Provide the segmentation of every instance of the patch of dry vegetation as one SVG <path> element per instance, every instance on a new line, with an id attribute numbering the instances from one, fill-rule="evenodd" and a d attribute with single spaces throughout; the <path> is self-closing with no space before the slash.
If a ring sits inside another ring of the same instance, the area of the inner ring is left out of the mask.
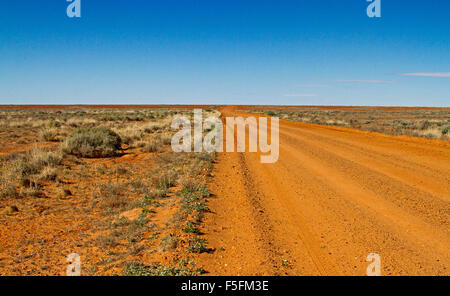
<path id="1" fill-rule="evenodd" d="M 194 275 L 202 272 L 189 257 L 206 250 L 206 242 L 201 239 L 199 229 L 209 193 L 205 187 L 216 157 L 212 154 L 200 153 L 172 153 L 170 147 L 173 132 L 170 128 L 171 119 L 177 115 L 191 116 L 191 110 L 90 110 L 12 111 L 0 111 L 0 139 L 4 145 L 0 150 L 0 200 L 2 233 L 9 233 L 10 237 L 0 237 L 2 258 L 11 258 L 0 262 L 0 273 L 12 275 L 32 274 L 37 275 L 64 274 L 65 258 L 69 253 L 78 252 L 87 263 L 83 265 L 83 275 Z"/>
<path id="2" fill-rule="evenodd" d="M 0 163 L 0 182 L 1 186 L 0 191 L 0 197 L 5 198 L 11 197 L 15 198 L 27 196 L 37 196 L 41 195 L 40 189 L 42 181 L 55 181 L 58 174 L 57 166 L 61 164 L 62 156 L 60 153 L 45 150 L 37 148 L 33 148 L 32 150 L 24 153 L 19 153 L 13 154 L 3 157 Z"/>
<path id="3" fill-rule="evenodd" d="M 406 135 L 416 137 L 425 137 L 446 140 L 450 139 L 449 128 L 450 130 L 450 110 L 441 109 L 443 110 L 395 110 L 391 111 L 371 109 L 368 108 L 359 110 L 322 110 L 311 107 L 295 107 L 288 110 L 277 110 L 259 109 L 255 108 L 252 112 L 265 114 L 271 116 L 275 116 L 287 120 L 326 125 L 349 127 L 361 130 L 377 132 L 394 135 Z"/>
<path id="4" fill-rule="evenodd" d="M 96 127 L 94 128 L 81 128 L 77 129 L 66 138 L 61 147 L 63 152 L 83 157 L 90 157 L 94 158 L 105 157 L 111 157 L 117 155 L 118 150 L 121 148 L 121 137 L 111 130 L 105 127 Z"/>

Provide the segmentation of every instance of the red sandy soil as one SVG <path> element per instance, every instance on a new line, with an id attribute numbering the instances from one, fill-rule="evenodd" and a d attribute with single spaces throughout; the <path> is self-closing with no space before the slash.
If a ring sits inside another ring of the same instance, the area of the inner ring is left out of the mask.
<path id="1" fill-rule="evenodd" d="M 278 162 L 271 164 L 260 164 L 260 153 L 220 153 L 211 190 L 215 197 L 208 202 L 213 213 L 207 215 L 202 229 L 210 245 L 217 252 L 202 255 L 198 260 L 212 275 L 365 275 L 367 266 L 366 258 L 370 252 L 381 255 L 382 275 L 450 275 L 450 143 L 446 141 L 410 138 L 406 136 L 392 136 L 343 128 L 280 120 L 280 156 Z M 235 111 L 242 110 L 242 106 L 223 108 L 223 116 L 247 115 Z"/>

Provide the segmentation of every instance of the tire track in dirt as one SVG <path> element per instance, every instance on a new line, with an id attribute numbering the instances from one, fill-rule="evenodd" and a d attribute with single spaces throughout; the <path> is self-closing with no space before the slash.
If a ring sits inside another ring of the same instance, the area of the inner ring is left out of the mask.
<path id="1" fill-rule="evenodd" d="M 386 161 L 397 161 L 417 166 L 426 171 L 435 173 L 445 171 L 450 172 L 450 168 L 444 163 L 442 163 L 442 158 L 449 158 L 448 151 L 449 141 L 444 141 L 432 139 L 416 138 L 412 138 L 405 136 L 394 136 L 377 133 L 373 133 L 346 128 L 305 123 L 301 122 L 282 121 L 283 125 L 283 132 L 288 133 L 297 133 L 300 129 L 302 134 L 311 136 L 322 140 L 328 140 L 332 145 L 339 144 L 344 145 L 348 148 L 354 148 L 369 153 L 371 156 L 378 155 Z"/>
<path id="2" fill-rule="evenodd" d="M 421 189 L 435 195 L 439 198 L 450 200 L 450 169 L 446 168 L 441 169 L 440 171 L 411 160 L 407 158 L 401 158 L 381 153 L 353 143 L 349 143 L 342 140 L 312 133 L 306 129 L 303 129 L 304 133 L 303 141 L 306 136 L 320 148 L 334 153 L 347 159 L 354 161 L 360 160 L 360 163 L 372 169 L 396 179 L 407 184 Z M 300 138 L 302 135 L 295 133 L 295 129 L 284 127 L 282 132 L 289 136 L 294 136 Z"/>
<path id="3" fill-rule="evenodd" d="M 298 209 L 292 198 L 290 198 L 291 193 L 285 189 L 285 186 L 278 176 L 276 172 L 271 169 L 270 165 L 266 165 L 258 163 L 259 154 L 255 154 L 256 161 L 253 162 L 256 166 L 252 172 L 258 172 L 258 178 L 271 181 L 266 183 L 260 188 L 264 191 L 270 193 L 270 196 L 274 197 L 271 207 L 278 209 L 278 216 L 282 216 L 286 218 L 286 223 L 293 226 L 293 230 L 289 231 L 285 228 L 280 230 L 284 235 L 289 234 L 288 236 L 298 240 L 304 248 L 303 253 L 306 251 L 316 268 L 317 274 L 322 275 L 340 275 L 340 274 L 332 257 L 330 257 L 327 250 L 323 249 L 319 236 L 310 229 L 306 220 Z M 284 247 L 295 253 L 291 248 L 296 248 L 295 243 L 288 243 L 288 239 L 283 239 L 279 234 L 277 240 L 283 241 Z M 301 265 L 304 260 L 297 260 L 293 259 L 292 261 L 300 265 L 295 268 L 301 270 Z M 275 218 L 277 215 L 273 215 Z"/>
<path id="4" fill-rule="evenodd" d="M 217 168 L 214 174 L 216 182 L 209 187 L 213 197 L 208 201 L 208 207 L 212 209 L 212 214 L 206 216 L 203 225 L 207 225 L 207 229 L 202 228 L 200 232 L 208 234 L 208 245 L 214 249 L 214 260 L 210 262 L 211 254 L 200 254 L 198 262 L 203 265 L 208 265 L 207 271 L 211 274 L 260 275 L 268 275 L 277 274 L 272 271 L 277 269 L 273 251 L 277 247 L 273 244 L 274 240 L 270 235 L 272 226 L 264 216 L 264 205 L 260 204 L 261 195 L 254 188 L 253 182 L 249 176 L 242 153 L 221 154 L 221 161 L 231 165 L 223 169 Z"/>
<path id="5" fill-rule="evenodd" d="M 200 256 L 199 262 L 208 266 L 207 271 L 214 275 L 219 274 L 252 275 L 286 275 L 301 274 L 324 274 L 323 268 L 314 261 L 314 257 L 307 255 L 307 250 L 301 247 L 302 253 L 297 257 L 308 267 L 307 271 L 295 269 L 292 265 L 295 259 L 285 260 L 292 255 L 282 252 L 287 242 L 278 237 L 273 236 L 279 232 L 274 230 L 282 226 L 280 222 L 271 218 L 273 205 L 267 202 L 268 197 L 263 193 L 264 188 L 254 180 L 253 169 L 247 166 L 254 163 L 252 159 L 248 159 L 248 154 L 235 152 L 222 154 L 214 177 L 216 181 L 210 188 L 213 196 L 220 195 L 221 199 L 211 199 L 208 204 L 210 208 L 214 209 L 214 214 L 206 217 L 205 223 L 207 230 L 201 232 L 219 234 L 221 235 L 209 235 L 208 242 L 215 250 L 214 261 L 210 261 L 210 256 L 206 254 Z M 294 240 L 294 244 L 298 245 L 298 240 Z M 227 247 L 218 247 L 220 245 Z M 317 270 L 312 273 L 311 270 Z"/>
<path id="6" fill-rule="evenodd" d="M 203 231 L 211 247 L 216 248 L 216 252 L 200 256 L 199 261 L 212 275 L 273 275 L 280 274 L 303 275 L 327 275 L 331 274 L 364 275 L 367 264 L 365 257 L 372 252 L 380 253 L 382 260 L 382 275 L 449 275 L 450 261 L 448 250 L 450 246 L 449 220 L 450 208 L 449 199 L 448 164 L 450 160 L 450 143 L 416 139 L 409 139 L 326 126 L 280 121 L 280 158 L 276 164 L 260 164 L 259 153 L 220 153 L 216 173 L 211 189 L 215 196 L 209 204 L 214 213 L 206 216 Z M 236 116 L 235 108 L 227 107 L 222 110 L 223 116 Z M 233 251 L 232 246 L 239 246 L 239 252 Z"/>
<path id="7" fill-rule="evenodd" d="M 290 149 L 290 157 L 305 163 L 316 161 L 309 166 L 317 168 L 321 166 L 321 170 L 333 176 L 328 183 L 334 183 L 333 179 L 342 178 L 341 183 L 350 183 L 355 186 L 360 190 L 368 191 L 385 200 L 397 205 L 405 211 L 413 212 L 415 216 L 420 217 L 432 223 L 439 225 L 443 223 L 450 224 L 450 204 L 445 200 L 449 200 L 448 194 L 440 196 L 430 194 L 408 184 L 410 182 L 401 182 L 392 177 L 390 173 L 385 174 L 376 169 L 376 166 L 369 166 L 359 159 L 354 159 L 354 157 L 360 154 L 346 155 L 342 155 L 305 138 L 296 135 L 287 139 L 298 145 L 302 145 L 301 151 L 297 149 Z M 286 144 L 281 148 L 285 151 L 292 147 Z M 320 164 L 326 162 L 326 167 Z M 341 173 L 345 171 L 345 176 Z M 302 158 L 298 158 L 301 154 Z"/>
<path id="8" fill-rule="evenodd" d="M 256 191 L 256 186 L 247 166 L 247 162 L 243 153 L 238 153 L 240 169 L 242 176 L 243 184 L 246 190 L 246 195 L 252 208 L 252 215 L 256 223 L 256 229 L 259 233 L 259 240 L 262 244 L 262 248 L 264 249 L 265 256 L 267 256 L 267 262 L 271 264 L 275 269 L 277 266 L 276 255 L 274 251 L 277 247 L 276 238 L 272 237 L 272 232 L 273 226 L 265 214 L 265 208 L 260 202 L 266 198 L 260 191 Z"/>
<path id="9" fill-rule="evenodd" d="M 446 225 L 448 225 L 448 215 L 444 221 L 433 221 L 433 224 L 424 222 L 418 214 L 418 210 L 414 215 L 408 212 L 409 204 L 412 200 L 403 201 L 399 201 L 395 204 L 390 201 L 382 191 L 375 192 L 365 187 L 337 169 L 333 168 L 329 165 L 325 166 L 320 164 L 317 159 L 307 160 L 305 156 L 299 158 L 298 154 L 292 157 L 301 161 L 305 164 L 305 169 L 311 173 L 322 177 L 325 184 L 333 189 L 343 198 L 351 200 L 357 205 L 366 207 L 373 211 L 380 220 L 387 220 L 387 225 L 395 226 L 397 232 L 397 236 L 407 237 L 412 242 L 418 241 L 426 245 L 443 254 L 445 253 L 449 244 L 449 234 Z M 434 211 L 438 214 L 444 215 L 438 207 L 434 207 L 429 210 Z M 406 228 L 412 234 L 403 233 Z M 403 204 L 403 207 L 399 204 Z"/>

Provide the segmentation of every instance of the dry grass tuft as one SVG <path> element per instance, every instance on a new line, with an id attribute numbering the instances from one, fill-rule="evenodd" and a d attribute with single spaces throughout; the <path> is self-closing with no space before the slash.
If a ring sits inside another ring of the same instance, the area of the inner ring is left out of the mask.
<path id="1" fill-rule="evenodd" d="M 94 128 L 83 128 L 75 130 L 64 142 L 61 147 L 65 153 L 71 154 L 83 157 L 93 158 L 104 157 L 109 157 L 117 155 L 117 152 L 121 147 L 122 142 L 120 136 L 111 130 L 105 127 L 98 127 Z"/>

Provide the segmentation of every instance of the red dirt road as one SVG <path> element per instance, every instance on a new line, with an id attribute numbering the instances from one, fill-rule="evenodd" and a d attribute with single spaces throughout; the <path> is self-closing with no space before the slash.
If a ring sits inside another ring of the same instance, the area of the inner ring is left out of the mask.
<path id="1" fill-rule="evenodd" d="M 442 141 L 391 136 L 342 128 L 294 122 L 280 121 L 280 156 L 278 162 L 271 164 L 261 164 L 259 153 L 220 153 L 211 190 L 213 195 L 208 205 L 212 212 L 206 216 L 202 231 L 214 252 L 203 254 L 197 259 L 211 275 L 365 275 L 367 266 L 366 258 L 369 253 L 378 253 L 381 257 L 382 275 L 450 275 L 450 143 Z M 227 107 L 222 110 L 223 116 L 236 116 L 235 108 Z"/>

